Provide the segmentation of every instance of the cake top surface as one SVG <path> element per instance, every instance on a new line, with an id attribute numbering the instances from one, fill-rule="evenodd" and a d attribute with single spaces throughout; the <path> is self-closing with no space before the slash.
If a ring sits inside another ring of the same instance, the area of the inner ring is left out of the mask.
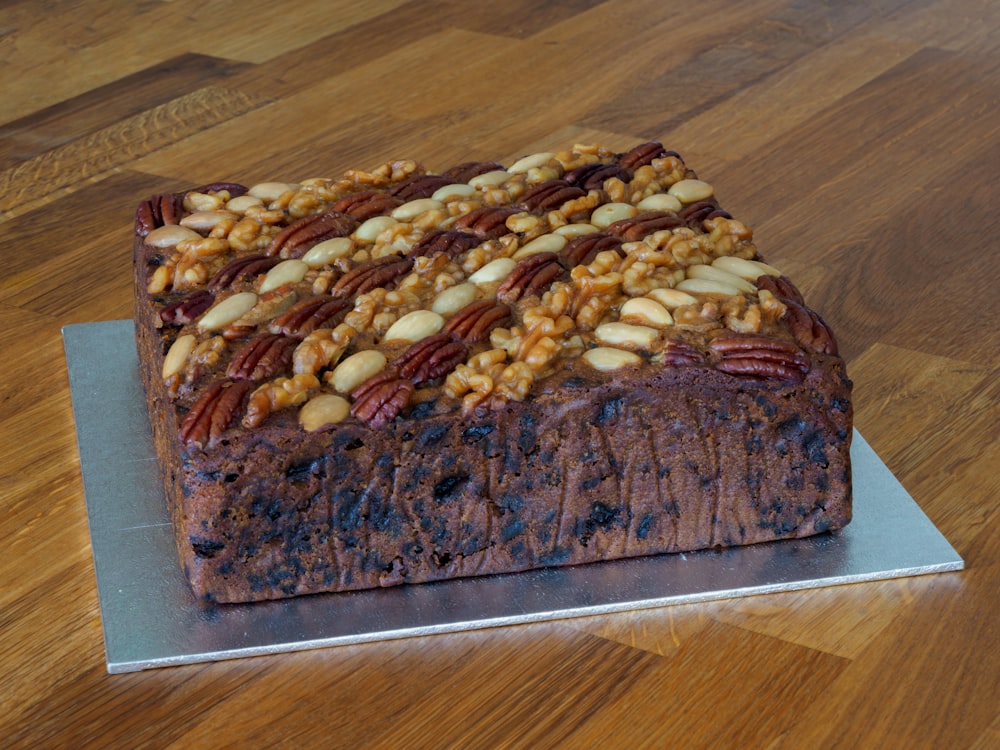
<path id="1" fill-rule="evenodd" d="M 164 336 L 163 380 L 184 416 L 180 437 L 187 445 L 206 447 L 237 422 L 252 431 L 277 413 L 296 408 L 301 428 L 311 432 L 356 419 L 375 429 L 410 414 L 461 410 L 467 417 L 526 399 L 572 370 L 622 377 L 651 368 L 709 367 L 736 377 L 802 382 L 815 355 L 836 355 L 836 343 L 829 329 L 782 273 L 761 260 L 750 229 L 721 207 L 710 184 L 698 178 L 677 153 L 651 141 L 619 154 L 594 144 L 529 155 L 505 167 L 495 162 L 466 162 L 436 173 L 411 160 L 390 161 L 371 171 L 349 170 L 341 177 L 243 185 L 221 182 L 178 194 L 156 195 L 141 203 L 136 214 L 137 270 Z"/>

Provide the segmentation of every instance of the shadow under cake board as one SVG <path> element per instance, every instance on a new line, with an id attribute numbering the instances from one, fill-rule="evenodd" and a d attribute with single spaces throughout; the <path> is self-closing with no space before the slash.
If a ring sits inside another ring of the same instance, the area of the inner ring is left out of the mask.
<path id="1" fill-rule="evenodd" d="M 194 599 L 179 567 L 139 377 L 132 320 L 66 325 L 63 332 L 104 635 L 107 670 L 116 673 L 175 665 L 596 614 L 963 569 L 963 561 L 857 431 L 853 440 L 854 520 L 841 533 L 714 551 L 676 554 L 374 590 L 310 596 L 244 605 L 209 605 Z"/>

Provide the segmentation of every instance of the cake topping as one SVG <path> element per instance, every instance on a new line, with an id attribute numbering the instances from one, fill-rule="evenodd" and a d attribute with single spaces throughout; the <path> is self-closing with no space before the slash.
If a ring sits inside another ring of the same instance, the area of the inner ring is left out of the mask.
<path id="1" fill-rule="evenodd" d="M 174 397 L 212 411 L 209 389 L 227 410 L 238 402 L 245 425 L 255 426 L 286 407 L 313 404 L 299 416 L 305 430 L 351 418 L 340 402 L 353 403 L 352 416 L 374 426 L 383 425 L 419 402 L 422 408 L 478 410 L 529 397 L 535 383 L 555 375 L 563 363 L 581 359 L 599 373 L 634 367 L 709 367 L 739 377 L 801 381 L 810 369 L 807 352 L 836 353 L 836 343 L 820 316 L 802 305 L 800 294 L 775 268 L 758 260 L 750 230 L 720 207 L 711 184 L 697 178 L 676 153 L 652 141 L 617 155 L 597 145 L 531 154 L 504 168 L 496 162 L 467 162 L 435 175 L 409 159 L 389 162 L 369 172 L 350 170 L 340 178 L 261 183 L 249 189 L 221 183 L 177 196 L 154 196 L 138 207 L 135 229 L 151 250 L 149 291 L 163 298 L 159 319 L 179 330 L 162 372 Z M 252 395 L 216 383 L 253 383 Z M 186 435 L 208 436 L 212 429 L 188 424 Z"/>

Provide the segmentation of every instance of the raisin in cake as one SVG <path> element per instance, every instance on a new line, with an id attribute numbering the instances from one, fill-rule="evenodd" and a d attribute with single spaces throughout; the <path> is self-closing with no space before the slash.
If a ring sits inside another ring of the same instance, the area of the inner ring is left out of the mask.
<path id="1" fill-rule="evenodd" d="M 213 184 L 179 194 L 157 195 L 139 204 L 135 229 L 135 317 L 141 372 L 182 566 L 197 597 L 235 603 L 804 537 L 841 528 L 851 520 L 851 385 L 831 331 L 787 277 L 761 259 L 748 227 L 730 215 L 678 154 L 650 141 L 621 154 L 594 145 L 528 156 L 509 165 L 471 161 L 436 173 L 409 159 L 299 183 Z"/>

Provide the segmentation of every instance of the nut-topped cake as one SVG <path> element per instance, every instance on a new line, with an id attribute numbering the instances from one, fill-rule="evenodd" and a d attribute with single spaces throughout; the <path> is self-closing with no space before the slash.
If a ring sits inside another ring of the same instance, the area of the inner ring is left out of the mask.
<path id="1" fill-rule="evenodd" d="M 136 329 L 141 371 L 181 563 L 197 597 L 220 602 L 242 602 L 756 543 L 841 529 L 851 519 L 851 386 L 830 329 L 787 277 L 761 259 L 749 228 L 730 214 L 678 154 L 650 141 L 620 154 L 596 145 L 530 155 L 510 164 L 467 162 L 436 173 L 409 159 L 297 183 L 211 184 L 181 194 L 155 195 L 138 206 L 135 228 Z"/>

